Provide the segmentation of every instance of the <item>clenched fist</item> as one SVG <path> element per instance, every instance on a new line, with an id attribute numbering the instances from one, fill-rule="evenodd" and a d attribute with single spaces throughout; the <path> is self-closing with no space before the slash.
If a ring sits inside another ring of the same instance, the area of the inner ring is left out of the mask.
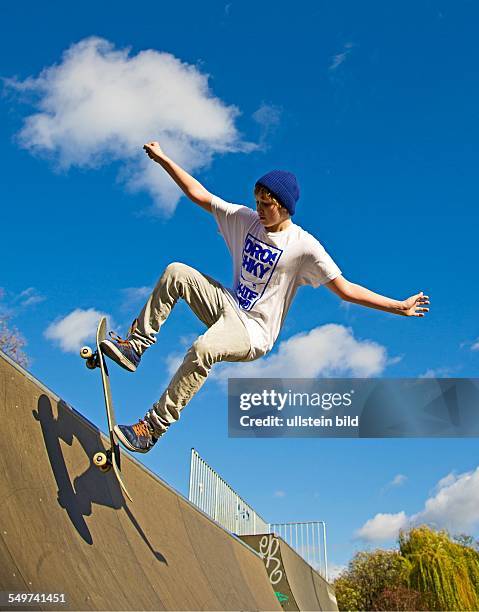
<path id="1" fill-rule="evenodd" d="M 152 159 L 156 161 L 157 160 L 164 154 L 161 148 L 159 143 L 155 141 L 151 141 L 153 142 L 146 143 L 143 147 L 143 148 L 148 156 Z"/>

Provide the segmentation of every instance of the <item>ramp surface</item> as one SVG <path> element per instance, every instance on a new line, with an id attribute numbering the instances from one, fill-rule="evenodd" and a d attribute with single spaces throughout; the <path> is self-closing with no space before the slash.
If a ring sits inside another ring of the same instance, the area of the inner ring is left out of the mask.
<path id="1" fill-rule="evenodd" d="M 333 589 L 325 579 L 316 571 L 293 549 L 281 538 L 273 534 L 241 536 L 242 540 L 261 554 L 271 583 L 284 610 L 305 610 L 338 611 L 337 604 Z"/>
<path id="2" fill-rule="evenodd" d="M 112 472 L 103 475 L 92 463 L 91 458 L 96 451 L 108 448 L 108 440 L 94 426 L 0 352 L 0 416 L 2 427 L 0 456 L 0 592 L 21 591 L 65 594 L 67 605 L 40 605 L 35 609 L 117 610 L 280 610 L 262 561 L 258 555 L 207 517 L 171 488 L 126 454 L 122 454 L 122 473 L 135 502 L 126 501 Z M 102 401 L 99 388 L 98 404 Z"/>

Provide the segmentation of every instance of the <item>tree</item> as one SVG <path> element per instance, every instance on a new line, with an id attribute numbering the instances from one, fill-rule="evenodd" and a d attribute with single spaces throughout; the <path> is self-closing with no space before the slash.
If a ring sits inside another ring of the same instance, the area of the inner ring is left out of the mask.
<path id="1" fill-rule="evenodd" d="M 398 611 L 429 611 L 428 598 L 422 593 L 413 589 L 403 586 L 387 587 L 375 597 L 372 610 L 379 611 L 389 610 Z"/>
<path id="2" fill-rule="evenodd" d="M 25 352 L 21 349 L 26 345 L 26 341 L 17 328 L 14 327 L 10 328 L 8 324 L 9 317 L 0 313 L 0 349 L 12 359 L 22 366 L 27 367 L 29 364 L 29 359 Z"/>
<path id="3" fill-rule="evenodd" d="M 395 550 L 386 550 L 379 549 L 369 552 L 358 552 L 349 564 L 348 569 L 334 583 L 339 610 L 368 610 L 389 609 L 382 607 L 383 603 L 378 603 L 386 589 L 408 588 L 408 580 L 409 567 L 407 561 Z M 410 607 L 392 609 L 411 609 Z"/>
<path id="4" fill-rule="evenodd" d="M 479 610 L 479 552 L 469 545 L 474 541 L 465 536 L 458 536 L 455 543 L 445 530 L 435 531 L 424 525 L 412 529 L 407 533 L 401 532 L 399 538 L 400 552 L 409 561 L 411 569 L 409 577 L 410 584 L 422 592 L 428 594 L 430 610 Z"/>
<path id="5" fill-rule="evenodd" d="M 479 610 L 479 553 L 476 540 L 467 535 L 458 535 L 453 538 L 445 531 L 436 531 L 424 525 L 405 531 L 401 531 L 399 537 L 399 550 L 377 550 L 370 552 L 360 552 L 355 555 L 345 572 L 337 578 L 334 584 L 339 610 Z"/>

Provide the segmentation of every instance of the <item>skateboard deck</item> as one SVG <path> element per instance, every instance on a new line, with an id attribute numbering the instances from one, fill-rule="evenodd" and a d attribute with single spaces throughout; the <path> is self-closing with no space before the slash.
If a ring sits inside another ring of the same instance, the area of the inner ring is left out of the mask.
<path id="1" fill-rule="evenodd" d="M 110 438 L 110 449 L 105 452 L 97 452 L 93 457 L 93 463 L 104 472 L 106 472 L 112 469 L 123 492 L 130 501 L 133 501 L 124 484 L 121 477 L 121 458 L 120 447 L 115 435 L 114 430 L 116 423 L 107 364 L 100 347 L 101 343 L 106 337 L 107 322 L 106 317 L 102 317 L 99 322 L 96 335 L 96 350 L 94 353 L 90 347 L 83 347 L 80 352 L 81 357 L 86 359 L 86 366 L 90 369 L 100 368 L 101 373 L 102 385 L 104 396 L 109 434 Z"/>

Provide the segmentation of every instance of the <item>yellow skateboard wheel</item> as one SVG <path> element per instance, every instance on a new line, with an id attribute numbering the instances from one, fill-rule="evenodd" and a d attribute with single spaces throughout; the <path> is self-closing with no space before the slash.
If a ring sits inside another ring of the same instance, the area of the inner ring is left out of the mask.
<path id="1" fill-rule="evenodd" d="M 94 464 L 98 467 L 102 467 L 107 465 L 108 461 L 107 456 L 104 452 L 98 452 L 93 456 L 93 460 Z"/>

